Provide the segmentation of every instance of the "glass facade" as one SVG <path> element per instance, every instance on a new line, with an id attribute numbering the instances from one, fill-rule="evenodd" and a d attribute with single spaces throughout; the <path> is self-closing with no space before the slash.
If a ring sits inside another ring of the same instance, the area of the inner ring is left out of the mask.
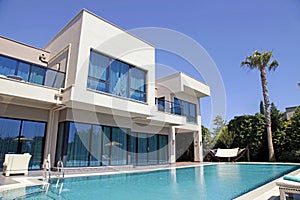
<path id="1" fill-rule="evenodd" d="M 0 56 L 0 74 L 8 77 L 17 79 L 18 80 L 23 80 L 23 81 L 45 86 L 57 88 L 64 88 L 65 74 L 65 73 L 58 71 L 45 67 L 26 62 L 16 59 L 1 55 Z"/>
<path id="2" fill-rule="evenodd" d="M 172 112 L 174 114 L 182 115 L 186 117 L 187 122 L 196 123 L 197 123 L 197 119 L 196 104 L 191 103 L 177 98 L 174 98 L 174 100 Z"/>
<path id="3" fill-rule="evenodd" d="M 25 120 L 5 118 L 0 118 L 0 167 L 4 166 L 3 165 L 5 154 L 10 153 L 19 153 L 17 154 L 26 153 L 30 153 L 32 156 L 29 165 L 29 169 L 40 169 L 42 163 L 44 144 L 44 140 L 46 128 L 46 122 L 41 122 Z"/>
<path id="4" fill-rule="evenodd" d="M 60 122 L 56 150 L 56 162 L 61 159 L 62 159 L 66 167 L 100 166 L 127 165 L 140 165 L 163 164 L 168 163 L 168 135 L 137 133 L 132 132 L 128 129 L 113 127 L 97 125 L 72 122 Z"/>
<path id="5" fill-rule="evenodd" d="M 137 101 L 146 102 L 146 85 L 145 87 L 146 72 L 133 66 L 123 62 L 106 56 L 91 50 L 90 54 L 90 58 L 88 76 L 87 88 L 98 91 L 109 93 L 114 95 L 132 99 Z"/>

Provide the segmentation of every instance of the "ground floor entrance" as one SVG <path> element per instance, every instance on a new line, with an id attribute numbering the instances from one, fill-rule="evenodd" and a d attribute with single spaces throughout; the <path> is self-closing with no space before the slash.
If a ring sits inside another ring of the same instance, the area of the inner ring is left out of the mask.
<path id="1" fill-rule="evenodd" d="M 194 161 L 194 139 L 193 132 L 189 133 L 180 133 L 176 134 L 175 138 L 176 144 L 176 162 L 185 162 Z"/>

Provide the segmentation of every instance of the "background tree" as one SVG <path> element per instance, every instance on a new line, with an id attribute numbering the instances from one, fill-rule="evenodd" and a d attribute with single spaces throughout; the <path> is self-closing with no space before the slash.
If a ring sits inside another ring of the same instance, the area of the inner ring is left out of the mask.
<path id="1" fill-rule="evenodd" d="M 256 161 L 264 161 L 267 159 L 267 155 L 264 155 L 264 151 L 262 151 L 264 141 L 266 141 L 265 132 L 266 132 L 265 127 L 264 116 L 260 114 L 257 114 L 253 115 L 249 115 L 235 116 L 228 124 L 228 131 L 234 133 L 234 139 L 231 147 L 235 147 L 244 148 L 248 146 L 250 152 L 250 156 L 251 160 Z"/>
<path id="2" fill-rule="evenodd" d="M 284 116 L 277 108 L 274 103 L 271 103 L 270 112 L 271 112 L 272 130 L 273 139 L 275 152 L 276 158 L 279 158 L 281 155 L 283 151 L 284 153 L 286 146 L 286 139 L 285 124 L 283 116 Z"/>
<path id="3" fill-rule="evenodd" d="M 260 114 L 264 114 L 263 115 L 265 114 L 263 101 L 260 101 Z"/>
<path id="4" fill-rule="evenodd" d="M 261 53 L 262 52 L 255 51 L 252 56 L 247 56 L 245 60 L 241 63 L 241 67 L 245 66 L 252 70 L 253 69 L 258 69 L 260 72 L 262 89 L 263 91 L 264 102 L 265 108 L 265 116 L 266 126 L 269 156 L 269 161 L 275 161 L 274 149 L 273 145 L 272 136 L 271 123 L 270 108 L 270 104 L 268 91 L 267 84 L 267 78 L 265 68 L 269 71 L 275 70 L 278 66 L 278 62 L 276 60 L 270 61 L 270 60 L 273 56 L 272 52 L 271 51 L 267 52 L 265 51 Z"/>
<path id="5" fill-rule="evenodd" d="M 218 135 L 217 141 L 218 140 L 217 144 L 220 143 L 222 143 L 223 144 L 225 148 L 232 148 L 232 145 L 234 141 L 235 137 L 235 136 L 234 132 L 230 131 L 229 131 L 227 126 L 225 126 Z"/>
<path id="6" fill-rule="evenodd" d="M 207 128 L 202 125 L 201 127 L 202 131 L 202 137 L 203 147 L 203 151 L 204 155 L 207 155 L 209 151 L 212 147 L 212 140 L 211 133 L 208 128 Z"/>
<path id="7" fill-rule="evenodd" d="M 226 125 L 225 121 L 221 116 L 217 115 L 213 121 L 213 129 L 211 135 L 212 133 L 212 139 L 211 144 L 213 148 L 214 148 L 219 145 L 218 142 L 218 136 L 221 132 L 222 130 Z"/>
<path id="8" fill-rule="evenodd" d="M 280 160 L 284 161 L 295 162 L 300 162 L 300 107 L 297 107 L 297 108 L 294 113 L 290 120 L 286 122 L 286 134 L 284 138 L 285 143 L 284 145 L 285 149 L 284 150 L 280 156 Z"/>
<path id="9" fill-rule="evenodd" d="M 212 136 L 215 137 L 219 134 L 225 125 L 225 122 L 221 116 L 217 115 L 213 121 Z"/>

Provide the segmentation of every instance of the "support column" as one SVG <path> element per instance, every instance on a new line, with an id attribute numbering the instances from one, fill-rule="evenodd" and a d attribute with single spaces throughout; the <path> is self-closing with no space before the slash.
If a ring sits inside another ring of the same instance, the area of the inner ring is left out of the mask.
<path id="1" fill-rule="evenodd" d="M 202 137 L 202 133 L 201 126 L 199 126 L 199 130 L 195 132 L 194 133 L 194 161 L 197 162 L 203 162 L 203 148 Z"/>
<path id="2" fill-rule="evenodd" d="M 175 143 L 176 145 L 175 138 L 175 127 L 171 127 L 170 129 L 169 136 L 169 163 L 171 164 L 175 164 L 176 162 L 176 150 Z"/>
<path id="3" fill-rule="evenodd" d="M 58 123 L 59 111 L 56 107 L 56 109 L 50 109 L 49 111 L 49 115 L 47 124 L 47 128 L 45 141 L 44 152 L 44 157 L 42 158 L 46 159 L 48 156 L 49 153 L 50 155 L 50 163 L 52 168 L 54 165 L 55 156 L 56 146 L 57 133 L 58 129 Z"/>

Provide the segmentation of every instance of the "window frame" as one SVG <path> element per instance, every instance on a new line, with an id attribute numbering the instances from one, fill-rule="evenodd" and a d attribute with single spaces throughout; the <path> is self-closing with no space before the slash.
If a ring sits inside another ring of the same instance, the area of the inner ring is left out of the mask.
<path id="1" fill-rule="evenodd" d="M 197 105 L 193 103 L 180 99 L 176 97 L 174 97 L 173 102 L 174 100 L 174 106 L 175 104 L 177 105 L 178 103 L 175 103 L 175 102 L 179 102 L 181 108 L 180 115 L 187 117 L 185 118 L 188 120 L 185 120 L 189 123 L 192 123 L 197 124 Z M 187 103 L 188 105 L 188 107 L 187 112 L 186 109 L 184 113 L 183 109 L 184 109 L 183 103 Z M 192 106 L 196 107 L 194 108 L 195 116 L 191 115 L 191 106 Z M 179 113 L 176 113 L 176 111 L 175 109 L 174 114 L 177 114 Z M 185 112 L 188 114 L 185 115 Z M 173 107 L 176 108 L 175 106 Z"/>
<path id="2" fill-rule="evenodd" d="M 87 85 L 87 89 L 93 90 L 94 91 L 101 92 L 115 96 L 128 99 L 139 102 L 146 103 L 147 103 L 147 83 L 146 85 L 147 77 L 147 71 L 129 63 L 113 57 L 98 51 L 92 48 L 91 47 L 90 52 L 89 59 Z M 118 95 L 111 92 L 111 83 L 112 67 L 112 63 L 115 62 L 119 62 L 123 64 L 128 65 L 128 71 L 125 73 L 128 73 L 127 84 L 127 89 L 126 87 L 127 92 L 125 96 Z M 90 62 L 91 52 L 107 58 L 110 60 L 109 64 L 107 67 L 107 71 L 106 80 L 102 80 L 101 78 L 93 77 L 95 76 L 90 76 L 89 72 L 90 68 Z M 136 69 L 141 71 L 145 74 L 143 78 L 144 82 L 143 90 L 139 90 L 131 87 L 132 73 L 132 69 Z M 99 83 L 103 83 L 107 86 L 105 91 L 96 89 L 89 87 L 89 80 L 97 81 Z M 143 98 L 138 98 L 140 99 L 132 98 L 131 95 L 132 91 L 134 93 L 138 93 L 139 95 L 145 97 Z"/>

